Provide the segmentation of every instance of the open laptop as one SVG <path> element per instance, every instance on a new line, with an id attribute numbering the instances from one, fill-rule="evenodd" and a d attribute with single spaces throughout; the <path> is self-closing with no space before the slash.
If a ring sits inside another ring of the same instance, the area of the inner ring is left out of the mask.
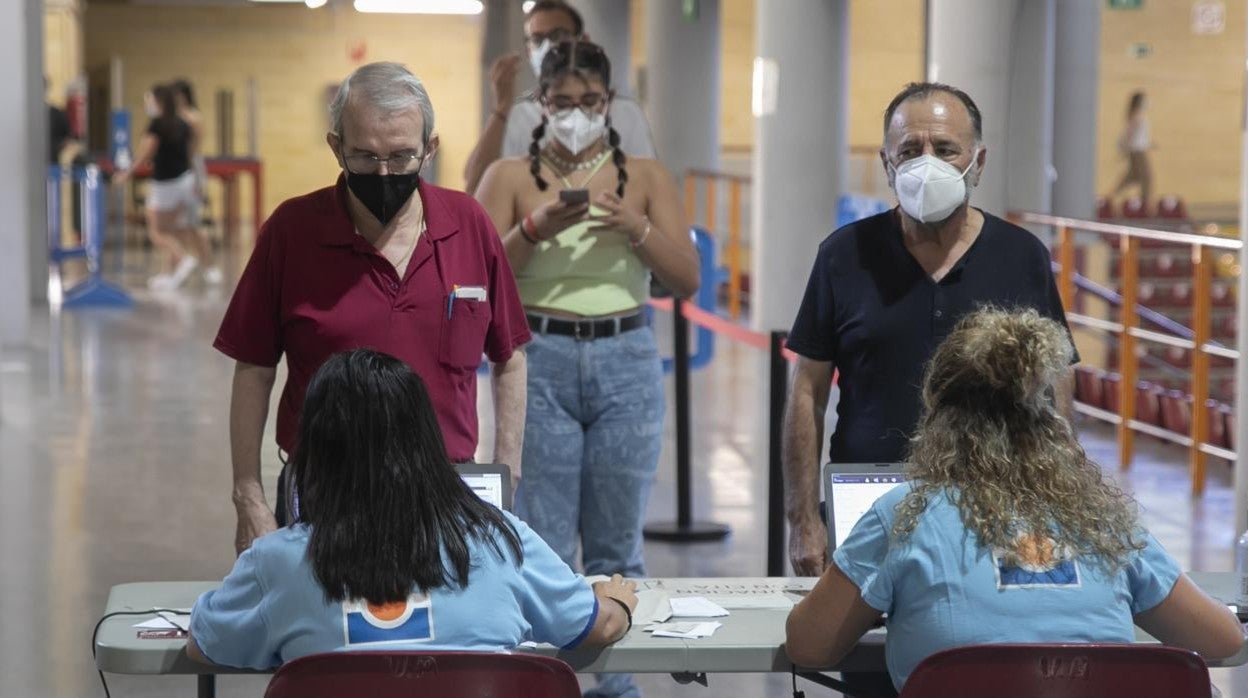
<path id="1" fill-rule="evenodd" d="M 879 497 L 907 481 L 903 463 L 828 463 L 823 470 L 823 477 L 830 558 L 832 552 L 844 542 L 854 526 Z"/>
<path id="2" fill-rule="evenodd" d="M 487 464 L 467 463 L 455 466 L 457 470 L 467 485 L 482 499 L 505 511 L 510 511 L 512 502 L 512 487 L 509 466 L 504 464 Z"/>

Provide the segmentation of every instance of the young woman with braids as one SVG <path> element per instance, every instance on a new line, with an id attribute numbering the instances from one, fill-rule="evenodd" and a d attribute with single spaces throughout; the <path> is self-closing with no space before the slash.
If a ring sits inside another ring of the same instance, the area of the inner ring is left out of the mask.
<path id="1" fill-rule="evenodd" d="M 544 112 L 542 124 L 535 130 L 529 157 L 498 160 L 487 170 L 476 194 L 501 234 L 534 335 L 527 349 L 528 387 L 522 475 L 516 497 L 516 512 L 572 566 L 579 542 L 585 574 L 644 575 L 641 529 L 649 491 L 660 455 L 665 401 L 659 353 L 644 313 L 651 275 L 678 296 L 690 296 L 699 285 L 698 262 L 673 179 L 656 160 L 626 160 L 606 116 L 612 97 L 610 63 L 600 47 L 587 42 L 565 42 L 552 47 L 542 62 L 539 90 Z M 564 203 L 560 191 L 588 189 L 587 203 Z M 628 695 L 636 689 L 618 685 L 611 695 Z M 539 146 L 547 132 L 553 136 L 545 148 Z"/>
<path id="2" fill-rule="evenodd" d="M 921 660 L 934 653 L 960 645 L 1019 642 L 1133 642 L 1135 624 L 1166 644 L 1191 649 L 1210 659 L 1235 655 L 1244 645 L 1243 631 L 1227 607 L 1203 593 L 1140 523 L 1131 497 L 1105 480 L 1100 467 L 1086 456 L 1070 423 L 1060 413 L 1053 398 L 1073 352 L 1066 328 L 1030 309 L 1013 313 L 986 308 L 964 318 L 936 351 L 927 370 L 922 393 L 924 413 L 910 447 L 908 471 L 912 482 L 881 497 L 856 525 L 813 590 L 789 615 L 786 652 L 801 667 L 833 666 L 882 615 L 888 613 L 887 666 L 898 690 Z"/>

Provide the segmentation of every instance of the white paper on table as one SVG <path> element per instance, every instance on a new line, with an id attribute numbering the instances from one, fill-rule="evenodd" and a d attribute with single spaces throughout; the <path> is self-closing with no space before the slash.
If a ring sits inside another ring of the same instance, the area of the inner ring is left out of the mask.
<path id="1" fill-rule="evenodd" d="M 758 594 L 754 595 L 731 596 L 717 597 L 716 601 L 722 608 L 732 610 L 757 610 L 761 609 L 772 610 L 789 610 L 795 605 L 792 599 L 780 594 Z"/>
<path id="2" fill-rule="evenodd" d="M 669 599 L 673 617 L 691 618 L 711 618 L 728 616 L 729 612 L 719 605 L 714 603 L 703 597 L 681 597 Z"/>
<path id="3" fill-rule="evenodd" d="M 191 609 L 175 609 L 171 612 L 153 610 L 157 617 L 134 625 L 135 628 L 148 629 L 171 629 L 189 631 Z"/>
<path id="4" fill-rule="evenodd" d="M 656 637 L 666 637 L 686 639 L 696 639 L 710 637 L 723 624 L 716 622 L 703 622 L 699 623 L 679 622 L 677 623 L 666 623 L 656 625 L 652 635 Z"/>
<path id="5" fill-rule="evenodd" d="M 637 606 L 633 613 L 633 621 L 635 625 L 646 625 L 665 622 L 673 615 L 667 592 L 655 590 L 641 590 L 637 592 L 638 602 Z"/>

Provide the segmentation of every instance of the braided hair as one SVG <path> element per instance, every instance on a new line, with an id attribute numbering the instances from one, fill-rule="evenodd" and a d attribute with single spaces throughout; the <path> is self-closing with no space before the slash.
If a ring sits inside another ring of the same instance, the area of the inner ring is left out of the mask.
<path id="1" fill-rule="evenodd" d="M 543 113 L 540 124 L 532 131 L 532 141 L 529 148 L 530 162 L 530 170 L 537 186 L 540 191 L 546 191 L 548 184 L 545 179 L 541 176 L 540 142 L 545 133 L 547 122 L 545 114 Z"/>
<path id="2" fill-rule="evenodd" d="M 611 147 L 613 151 L 613 164 L 617 167 L 618 179 L 616 194 L 622 199 L 624 195 L 625 185 L 628 179 L 628 177 L 625 167 L 626 157 L 623 151 L 620 147 L 620 137 L 618 132 L 612 125 L 609 116 L 606 121 L 608 133 L 608 143 Z"/>
<path id="3" fill-rule="evenodd" d="M 575 76 L 584 80 L 590 77 L 599 78 L 610 95 L 610 82 L 611 72 L 610 61 L 601 47 L 588 41 L 571 40 L 559 43 L 550 49 L 543 60 L 539 76 L 538 94 L 543 97 L 550 86 L 570 76 Z M 548 119 L 543 115 L 541 123 L 533 130 L 529 149 L 530 171 L 539 190 L 544 192 L 549 185 L 541 175 L 540 143 L 545 134 Z M 625 169 L 626 157 L 620 146 L 620 136 L 611 124 L 609 115 L 606 122 L 608 134 L 608 144 L 613 150 L 612 160 L 618 171 L 617 196 L 623 197 L 628 176 Z"/>

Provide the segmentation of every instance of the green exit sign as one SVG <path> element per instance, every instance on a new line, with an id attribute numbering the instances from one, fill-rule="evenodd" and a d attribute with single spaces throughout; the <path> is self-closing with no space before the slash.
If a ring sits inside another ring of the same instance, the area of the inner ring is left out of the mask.
<path id="1" fill-rule="evenodd" d="M 1142 6 L 1143 0 L 1108 0 L 1108 6 L 1110 9 L 1121 10 L 1139 10 Z"/>

